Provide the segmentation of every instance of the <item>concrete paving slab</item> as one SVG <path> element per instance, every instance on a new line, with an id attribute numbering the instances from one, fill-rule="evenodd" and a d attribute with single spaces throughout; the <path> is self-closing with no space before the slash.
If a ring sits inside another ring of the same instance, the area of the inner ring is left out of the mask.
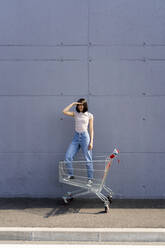
<path id="1" fill-rule="evenodd" d="M 114 199 L 108 214 L 104 212 L 103 203 L 98 199 L 76 199 L 66 206 L 61 199 L 36 199 L 20 198 L 18 199 L 0 199 L 0 240 L 27 241 L 50 241 L 61 242 L 65 241 L 72 242 L 150 242 L 165 242 L 165 200 L 124 200 Z"/>
<path id="2" fill-rule="evenodd" d="M 165 228 L 165 200 L 124 200 L 114 199 L 108 214 L 105 213 L 103 203 L 98 199 L 74 199 L 69 205 L 65 205 L 61 199 L 37 199 L 20 198 L 16 199 L 0 199 L 0 227 L 40 227 L 77 228 L 152 228 Z"/>
<path id="3" fill-rule="evenodd" d="M 149 229 L 143 228 L 22 228 L 18 228 L 11 227 L 13 228 L 0 228 L 0 240 L 13 240 L 36 241 L 66 241 L 71 242 L 75 241 L 80 242 L 86 242 L 84 241 L 91 242 L 165 242 L 165 229 L 155 228 L 147 228 Z"/>

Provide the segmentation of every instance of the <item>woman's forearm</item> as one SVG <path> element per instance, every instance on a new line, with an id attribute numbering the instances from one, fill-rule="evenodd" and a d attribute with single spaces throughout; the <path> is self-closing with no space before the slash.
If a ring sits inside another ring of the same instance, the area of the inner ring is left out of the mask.
<path id="1" fill-rule="evenodd" d="M 75 102 L 74 102 L 70 104 L 65 108 L 64 108 L 62 112 L 64 113 L 70 110 L 71 107 L 75 105 Z"/>
<path id="2" fill-rule="evenodd" d="M 90 143 L 94 144 L 93 143 L 94 132 L 93 129 L 90 129 Z"/>

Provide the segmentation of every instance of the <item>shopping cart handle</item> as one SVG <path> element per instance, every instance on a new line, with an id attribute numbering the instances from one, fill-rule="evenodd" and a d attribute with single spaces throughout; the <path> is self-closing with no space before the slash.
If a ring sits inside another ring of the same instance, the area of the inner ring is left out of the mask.
<path id="1" fill-rule="evenodd" d="M 115 148 L 113 152 L 110 156 L 111 160 L 112 159 L 119 154 L 119 150 Z"/>

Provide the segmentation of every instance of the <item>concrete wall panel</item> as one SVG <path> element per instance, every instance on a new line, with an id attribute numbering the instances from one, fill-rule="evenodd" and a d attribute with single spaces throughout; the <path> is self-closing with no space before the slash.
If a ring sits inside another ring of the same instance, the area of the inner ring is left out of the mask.
<path id="1" fill-rule="evenodd" d="M 66 97 L 64 98 L 51 96 L 53 97 L 22 97 L 13 96 L 9 98 L 7 97 L 1 97 L 0 102 L 1 130 L 0 128 L 0 148 L 1 152 L 41 152 L 63 152 L 66 150 L 68 142 L 70 141 L 70 137 L 73 133 L 74 127 L 74 121 L 72 117 L 64 116 L 62 113 L 63 108 L 74 100 L 75 102 L 77 98 Z"/>
<path id="2" fill-rule="evenodd" d="M 58 183 L 58 161 L 64 157 L 58 153 L 26 153 L 6 153 L 0 154 L 1 166 L 1 171 L 3 171 L 3 176 L 0 177 L 1 197 L 24 197 L 22 196 L 31 197 L 56 197 L 62 195 L 63 185 Z"/>
<path id="3" fill-rule="evenodd" d="M 68 1 L 62 0 L 46 0 L 48 1 L 32 0 L 16 0 L 12 1 L 8 0 L 1 0 L 0 3 L 1 6 L 0 11 L 0 33 L 2 34 L 0 40 L 1 43 L 31 44 L 44 45 L 52 45 L 57 43 L 66 42 L 74 42 L 87 43 L 87 33 L 86 31 L 88 23 L 88 9 L 87 0 L 82 1 L 80 0 L 72 0 Z"/>
<path id="4" fill-rule="evenodd" d="M 164 189 L 164 160 L 165 158 L 164 153 L 159 153 L 151 152 L 145 153 L 123 153 L 119 165 L 117 161 L 111 166 L 107 180 L 107 184 L 111 187 L 114 193 L 114 197 L 119 198 L 165 198 Z M 161 171 L 163 173 L 158 173 Z"/>
<path id="5" fill-rule="evenodd" d="M 94 114 L 95 118 L 95 150 L 102 152 L 111 152 L 114 145 L 118 146 L 122 152 L 130 152 L 130 156 L 132 152 L 164 152 L 164 143 L 165 137 L 164 130 L 165 120 L 162 118 L 164 110 L 164 97 L 135 97 L 127 96 L 129 97 L 121 96 L 99 96 L 95 97 L 90 97 L 91 108 Z"/>
<path id="6" fill-rule="evenodd" d="M 106 44 L 104 43 L 123 44 L 137 44 L 146 42 L 149 43 L 164 43 L 165 36 L 163 27 L 165 24 L 164 14 L 165 8 L 165 2 L 161 0 L 156 1 L 154 0 L 139 0 L 141 1 L 133 0 L 121 0 L 113 1 L 105 0 L 101 1 L 97 0 L 90 0 L 90 41 L 93 43 L 99 43 Z"/>
<path id="7" fill-rule="evenodd" d="M 87 59 L 87 49 L 83 47 L 77 48 L 75 49 L 66 47 L 64 48 L 59 47 L 49 48 L 42 47 L 36 48 L 23 48 L 13 47 L 9 49 L 0 47 L 0 50 L 2 55 L 0 63 L 1 85 L 1 95 L 30 95 L 64 95 L 62 94 L 70 95 L 74 94 L 77 95 L 82 94 L 86 95 L 88 92 L 88 85 L 87 78 L 88 78 L 86 61 Z"/>

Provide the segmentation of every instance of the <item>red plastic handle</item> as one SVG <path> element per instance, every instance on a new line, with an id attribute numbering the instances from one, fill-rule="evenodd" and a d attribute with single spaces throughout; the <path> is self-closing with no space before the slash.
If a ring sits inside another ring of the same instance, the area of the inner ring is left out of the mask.
<path id="1" fill-rule="evenodd" d="M 112 153 L 110 156 L 111 159 L 115 157 L 114 153 L 113 155 Z"/>

